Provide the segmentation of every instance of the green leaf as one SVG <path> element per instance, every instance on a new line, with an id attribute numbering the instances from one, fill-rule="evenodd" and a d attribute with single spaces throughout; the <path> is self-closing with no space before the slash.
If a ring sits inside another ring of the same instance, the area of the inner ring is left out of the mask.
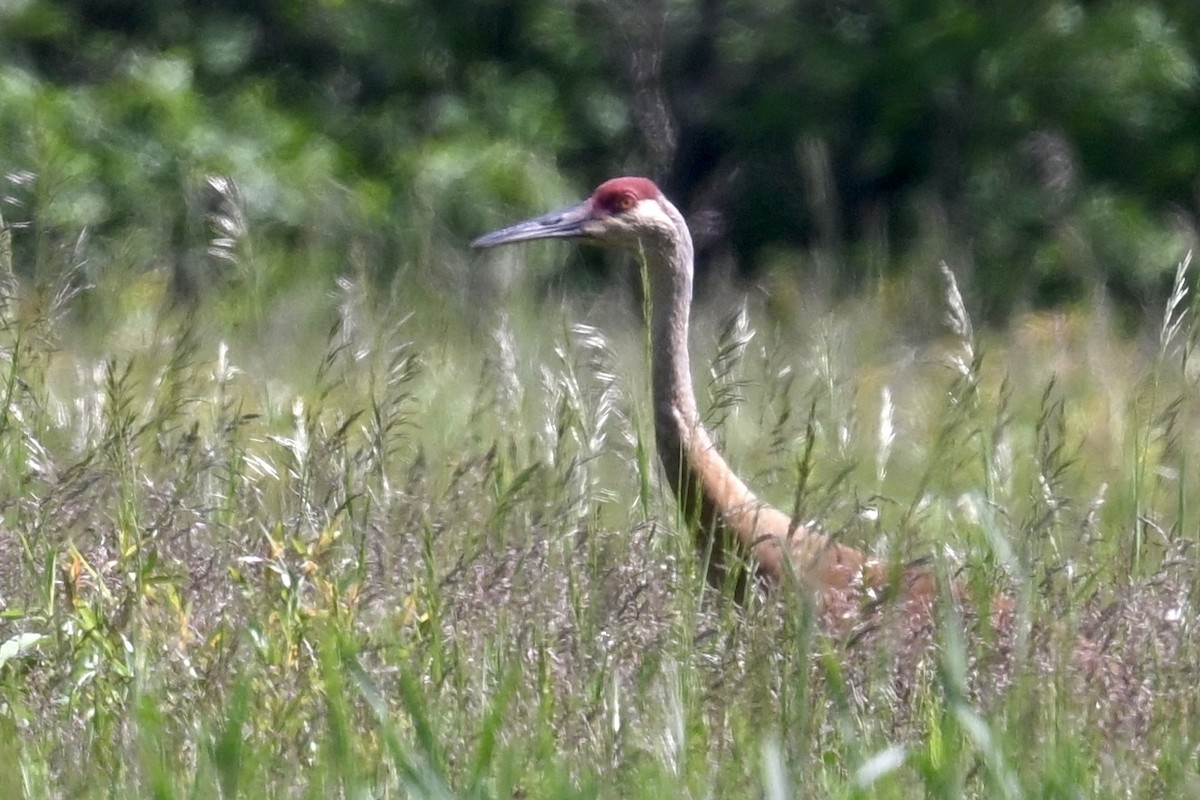
<path id="1" fill-rule="evenodd" d="M 2 669 L 8 661 L 25 656 L 40 642 L 46 637 L 42 634 L 34 633 L 23 633 L 9 639 L 0 646 L 0 669 Z"/>

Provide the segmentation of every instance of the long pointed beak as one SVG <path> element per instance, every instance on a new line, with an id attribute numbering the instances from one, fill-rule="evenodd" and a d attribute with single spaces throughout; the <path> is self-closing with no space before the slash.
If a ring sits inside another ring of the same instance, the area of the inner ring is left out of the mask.
<path id="1" fill-rule="evenodd" d="M 488 248 L 504 244 L 540 239 L 557 238 L 578 238 L 587 236 L 582 227 L 591 217 L 591 204 L 587 200 L 573 207 L 542 215 L 481 236 L 472 242 L 471 246 L 477 248 Z"/>

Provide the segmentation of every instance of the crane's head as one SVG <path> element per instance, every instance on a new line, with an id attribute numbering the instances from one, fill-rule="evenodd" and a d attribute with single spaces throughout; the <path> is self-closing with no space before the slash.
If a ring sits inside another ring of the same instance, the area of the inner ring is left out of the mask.
<path id="1" fill-rule="evenodd" d="M 643 177 L 620 177 L 608 180 L 599 186 L 588 199 L 573 207 L 539 216 L 482 236 L 472 242 L 472 246 L 482 248 L 537 239 L 562 238 L 589 242 L 636 251 L 640 248 L 657 247 L 676 241 L 687 233 L 679 212 L 667 201 L 653 182 Z"/>

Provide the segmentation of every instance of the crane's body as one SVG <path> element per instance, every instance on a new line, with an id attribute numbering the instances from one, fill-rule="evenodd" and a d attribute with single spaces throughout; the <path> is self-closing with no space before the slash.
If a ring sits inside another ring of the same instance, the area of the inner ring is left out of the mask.
<path id="1" fill-rule="evenodd" d="M 681 214 L 648 178 L 615 178 L 600 185 L 587 200 L 569 209 L 537 217 L 480 237 L 472 245 L 483 248 L 536 239 L 563 238 L 620 248 L 642 260 L 648 273 L 651 305 L 652 384 L 656 438 L 661 462 L 684 515 L 695 532 L 697 549 L 709 565 L 708 580 L 720 587 L 735 568 L 739 599 L 746 583 L 740 570 L 744 564 L 768 587 L 794 580 L 814 596 L 824 621 L 833 630 L 849 633 L 878 630 L 873 619 L 862 614 L 880 598 L 880 591 L 891 589 L 907 613 L 900 616 L 910 636 L 929 635 L 933 601 L 939 596 L 932 573 L 922 570 L 893 570 L 856 549 L 837 542 L 759 499 L 729 466 L 702 425 L 694 393 L 687 348 L 693 273 L 693 240 Z M 1083 634 L 1077 639 L 1072 661 L 1086 673 L 1136 688 L 1124 666 L 1104 653 L 1103 648 Z M 1014 600 L 1001 592 L 989 600 L 990 622 L 993 630 L 1011 637 L 1015 610 Z M 960 584 L 946 587 L 959 603 L 967 599 Z"/>
<path id="2" fill-rule="evenodd" d="M 693 244 L 683 216 L 648 178 L 624 177 L 603 182 L 587 200 L 572 208 L 531 219 L 478 238 L 472 245 L 483 248 L 535 239 L 564 238 L 620 248 L 643 260 L 649 276 L 651 310 L 652 384 L 657 445 L 664 470 L 686 518 L 696 531 L 697 548 L 709 565 L 708 579 L 718 585 L 725 581 L 733 560 L 735 569 L 747 563 L 762 582 L 774 586 L 793 576 L 828 605 L 844 609 L 855 602 L 864 588 L 881 586 L 887 573 L 882 564 L 795 521 L 780 510 L 760 500 L 730 468 L 701 422 L 693 389 L 688 349 L 688 336 L 693 275 Z"/>

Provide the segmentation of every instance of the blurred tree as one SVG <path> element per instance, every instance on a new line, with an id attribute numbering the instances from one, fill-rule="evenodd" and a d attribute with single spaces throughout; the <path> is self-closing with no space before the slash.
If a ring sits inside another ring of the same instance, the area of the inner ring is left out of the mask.
<path id="1" fill-rule="evenodd" d="M 703 253 L 751 271 L 783 262 L 818 269 L 831 287 L 852 287 L 875 273 L 927 267 L 929 245 L 971 260 L 974 288 L 986 308 L 1001 315 L 1016 304 L 1067 301 L 1099 283 L 1133 296 L 1156 288 L 1194 235 L 1200 165 L 1199 6 L 1192 0 L 544 0 L 251 0 L 25 0 L 0 6 L 0 169 L 35 174 L 41 225 L 88 224 L 100 237 L 137 227 L 147 262 L 174 252 L 178 274 L 205 268 L 205 174 L 235 177 L 249 214 L 286 242 L 344 253 L 351 238 L 386 265 L 424 259 L 493 222 L 493 202 L 536 207 L 567 194 L 561 171 L 581 189 L 614 172 L 645 172 L 654 175 L 690 214 Z"/>

